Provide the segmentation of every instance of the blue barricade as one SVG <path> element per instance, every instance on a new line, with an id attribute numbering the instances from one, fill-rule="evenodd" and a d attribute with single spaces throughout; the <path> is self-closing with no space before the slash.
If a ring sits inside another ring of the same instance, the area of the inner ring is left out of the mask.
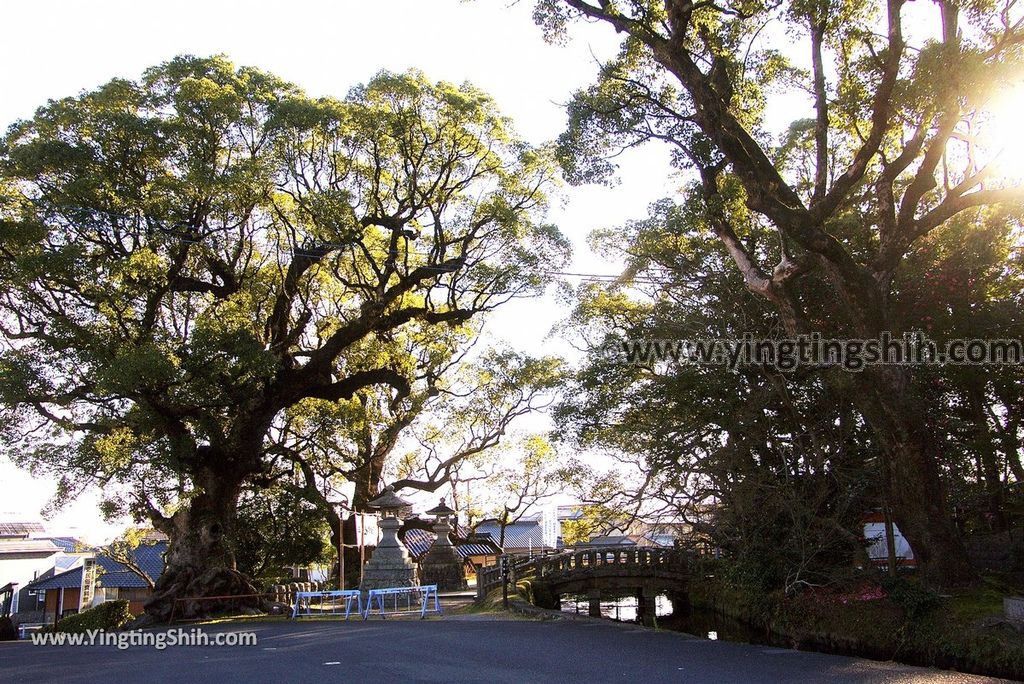
<path id="1" fill-rule="evenodd" d="M 305 616 L 339 615 L 341 604 L 344 604 L 344 618 L 348 619 L 355 601 L 357 614 L 363 614 L 362 598 L 360 590 L 331 590 L 323 591 L 296 592 L 292 618 L 300 617 L 300 609 L 304 608 L 301 614 Z M 316 611 L 313 610 L 315 598 L 320 600 L 316 605 L 320 608 Z M 330 610 L 323 610 L 326 604 L 330 605 Z"/>
<path id="2" fill-rule="evenodd" d="M 414 603 L 418 604 L 418 610 L 421 618 L 425 618 L 428 612 L 442 614 L 438 596 L 437 585 L 415 586 L 387 588 L 369 590 L 366 607 L 363 613 L 363 620 L 367 619 L 372 612 L 385 618 L 389 611 L 394 614 L 415 612 Z"/>

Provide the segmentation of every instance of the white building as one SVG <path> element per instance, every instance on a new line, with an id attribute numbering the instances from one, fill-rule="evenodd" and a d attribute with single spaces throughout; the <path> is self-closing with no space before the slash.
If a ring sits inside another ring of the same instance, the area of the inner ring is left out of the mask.
<path id="1" fill-rule="evenodd" d="M 21 591 L 27 584 L 52 569 L 59 573 L 77 566 L 82 562 L 82 554 L 78 552 L 78 540 L 66 537 L 47 537 L 42 524 L 29 522 L 0 522 L 0 588 L 14 583 L 17 587 L 12 599 L 11 613 L 27 610 L 35 610 L 34 606 L 22 604 L 31 599 Z"/>

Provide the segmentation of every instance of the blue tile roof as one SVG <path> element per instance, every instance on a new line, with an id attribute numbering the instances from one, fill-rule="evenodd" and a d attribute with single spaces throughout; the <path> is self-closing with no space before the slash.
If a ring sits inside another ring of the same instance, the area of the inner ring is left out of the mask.
<path id="1" fill-rule="evenodd" d="M 418 558 L 426 554 L 430 546 L 434 542 L 435 535 L 426 531 L 413 528 L 406 530 L 402 541 L 413 557 Z"/>
<path id="2" fill-rule="evenodd" d="M 501 555 L 502 549 L 495 544 L 491 543 L 466 543 L 455 546 L 461 557 L 495 555 Z"/>
<path id="3" fill-rule="evenodd" d="M 428 552 L 435 539 L 436 534 L 423 530 L 412 528 L 404 533 L 404 544 L 414 558 L 420 558 Z M 477 555 L 498 555 L 502 550 L 492 543 L 482 542 L 473 543 L 455 543 L 455 549 L 462 559 Z"/>
<path id="4" fill-rule="evenodd" d="M 168 542 L 162 541 L 150 544 L 145 542 L 135 549 L 135 563 L 154 581 L 162 575 L 165 565 L 164 557 L 168 547 Z M 137 576 L 133 572 L 133 576 L 140 580 Z"/>
<path id="5" fill-rule="evenodd" d="M 89 550 L 88 546 L 79 540 L 73 537 L 42 537 L 36 539 L 44 539 L 50 541 L 66 553 L 73 553 L 85 550 Z"/>
<path id="6" fill-rule="evenodd" d="M 148 588 L 148 583 L 140 576 L 120 563 L 101 554 L 96 557 L 97 564 L 103 570 L 98 576 L 98 585 L 107 588 Z M 159 542 L 155 544 L 142 544 L 134 550 L 135 562 L 154 582 L 162 574 L 164 567 L 164 554 L 167 548 L 167 542 Z M 71 570 L 48 577 L 43 577 L 26 585 L 25 589 L 38 590 L 69 588 L 77 588 L 81 586 L 82 576 L 82 568 L 78 567 Z"/>
<path id="7" fill-rule="evenodd" d="M 81 579 L 82 568 L 78 567 L 64 572 L 47 577 L 45 576 L 28 584 L 23 588 L 33 590 L 64 589 L 79 588 L 81 585 Z"/>
<path id="8" fill-rule="evenodd" d="M 539 550 L 544 549 L 543 529 L 536 521 L 520 521 L 506 526 L 503 546 L 505 550 L 518 549 L 531 549 Z M 496 544 L 501 537 L 500 524 L 493 521 L 483 521 L 476 528 L 476 533 L 488 533 Z"/>

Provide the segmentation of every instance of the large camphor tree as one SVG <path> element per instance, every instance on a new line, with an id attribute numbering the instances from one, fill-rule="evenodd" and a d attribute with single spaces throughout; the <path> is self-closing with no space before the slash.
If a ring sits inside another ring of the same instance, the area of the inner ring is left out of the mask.
<path id="1" fill-rule="evenodd" d="M 701 200 L 703 220 L 743 277 L 746 288 L 769 302 L 788 337 L 818 331 L 826 337 L 867 340 L 895 327 L 891 311 L 900 294 L 893 285 L 905 260 L 929 234 L 952 221 L 1015 220 L 1024 193 L 1005 163 L 1015 152 L 998 153 L 1010 136 L 984 133 L 998 129 L 988 110 L 1021 80 L 1022 13 L 1013 1 L 908 3 L 903 0 L 724 0 L 544 0 L 537 5 L 536 19 L 554 39 L 575 19 L 603 24 L 623 36 L 621 53 L 601 68 L 597 83 L 579 92 L 570 105 L 570 127 L 562 139 L 562 163 L 575 183 L 605 178 L 615 169 L 609 159 L 619 149 L 652 140 L 668 143 L 679 167 L 688 173 L 687 194 Z M 929 426 L 929 394 L 911 367 L 873 366 L 858 374 L 833 372 L 826 375 L 833 390 L 849 395 L 876 437 L 883 458 L 878 471 L 897 523 L 911 544 L 928 580 L 948 586 L 973 580 L 973 573 L 950 511 L 941 472 L 942 446 Z M 766 101 L 781 89 L 804 95 L 787 99 L 789 132 L 775 139 L 765 120 Z M 814 272 L 811 284 L 829 296 L 808 297 L 808 274 Z"/>
<path id="2" fill-rule="evenodd" d="M 556 229 L 539 221 L 553 170 L 544 152 L 520 142 L 486 95 L 472 87 L 429 83 L 420 73 L 382 74 L 340 99 L 314 99 L 271 74 L 212 58 L 180 57 L 147 71 L 139 81 L 117 80 L 77 97 L 49 102 L 30 119 L 14 124 L 0 146 L 0 321 L 0 402 L 4 443 L 18 463 L 60 475 L 60 498 L 91 484 L 103 485 L 114 509 L 119 502 L 171 536 L 166 570 L 146 611 L 156 619 L 167 618 L 175 598 L 249 593 L 252 589 L 235 567 L 233 545 L 237 503 L 242 489 L 270 484 L 281 457 L 280 442 L 297 429 L 317 430 L 316 402 L 347 402 L 369 387 L 396 409 L 419 394 L 439 359 L 473 336 L 477 317 L 511 298 L 537 292 L 568 247 Z M 203 612 L 216 606 L 212 602 L 186 604 L 186 612 Z"/>

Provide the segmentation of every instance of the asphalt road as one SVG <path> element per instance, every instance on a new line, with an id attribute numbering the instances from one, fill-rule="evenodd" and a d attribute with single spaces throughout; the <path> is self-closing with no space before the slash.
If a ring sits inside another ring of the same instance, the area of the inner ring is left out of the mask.
<path id="1" fill-rule="evenodd" d="M 156 684 L 186 682 L 225 684 L 264 682 L 476 682 L 499 683 L 640 682 L 644 684 L 663 682 L 711 683 L 754 682 L 890 683 L 894 684 L 991 682 L 1000 680 L 889 663 L 694 638 L 682 634 L 596 621 L 534 621 L 468 615 L 420 620 L 380 620 L 341 622 L 282 622 L 207 626 L 206 632 L 251 631 L 258 635 L 258 645 L 245 647 L 180 647 L 161 650 L 141 646 L 119 651 L 115 646 L 35 646 L 27 642 L 0 642 L 0 682 Z"/>

